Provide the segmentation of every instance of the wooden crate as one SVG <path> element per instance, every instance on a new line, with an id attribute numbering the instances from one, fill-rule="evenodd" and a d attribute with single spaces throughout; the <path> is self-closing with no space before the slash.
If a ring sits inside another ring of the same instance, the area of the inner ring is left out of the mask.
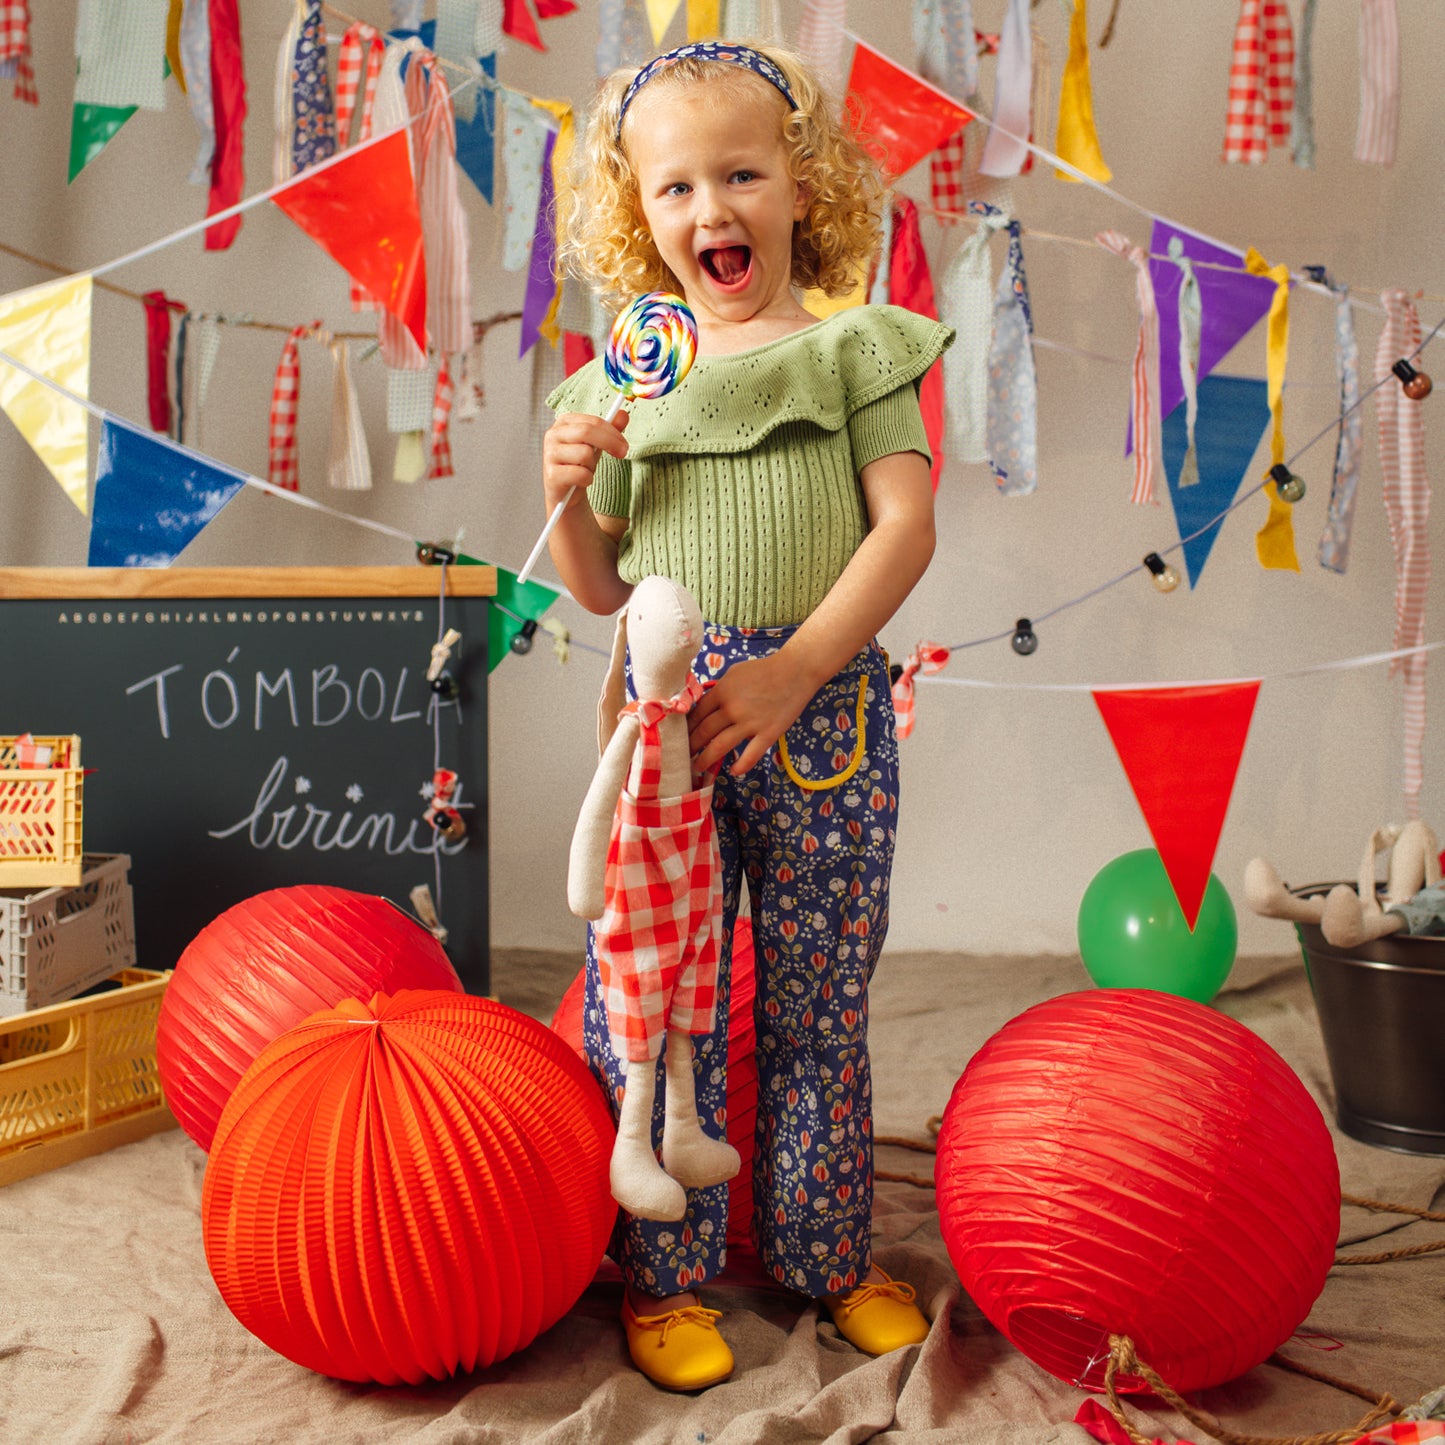
<path id="1" fill-rule="evenodd" d="M 156 1027 L 163 994 L 172 973 L 128 968 L 115 975 L 115 989 L 0 1021 L 0 1186 L 175 1126 L 176 1121 L 163 1100 L 156 1059 Z"/>
<path id="2" fill-rule="evenodd" d="M 78 887 L 52 887 L 37 891 L 0 887 L 0 1017 L 18 1014 L 67 1000 L 136 963 L 132 891 L 128 881 L 129 855 L 84 855 L 82 879 Z"/>
<path id="3" fill-rule="evenodd" d="M 18 767 L 17 736 L 0 734 L 0 888 L 74 886 L 82 882 L 83 771 L 80 766 L 80 739 L 77 735 L 34 737 L 36 745 L 51 747 L 57 767 Z"/>

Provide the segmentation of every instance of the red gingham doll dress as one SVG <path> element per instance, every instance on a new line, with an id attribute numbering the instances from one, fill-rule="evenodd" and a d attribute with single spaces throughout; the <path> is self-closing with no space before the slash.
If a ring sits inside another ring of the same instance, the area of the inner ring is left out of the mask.
<path id="1" fill-rule="evenodd" d="M 719 941 L 722 931 L 722 877 L 712 811 L 713 783 L 672 798 L 658 798 L 661 767 L 660 721 L 667 715 L 688 713 L 705 689 L 693 676 L 680 694 L 670 699 L 632 701 L 621 711 L 638 715 L 642 766 L 636 795 L 623 789 L 615 812 L 606 862 L 605 911 L 595 930 L 597 958 L 614 1053 L 623 1061 L 656 1059 L 660 1054 L 666 1028 L 704 1035 L 714 1029 Z"/>

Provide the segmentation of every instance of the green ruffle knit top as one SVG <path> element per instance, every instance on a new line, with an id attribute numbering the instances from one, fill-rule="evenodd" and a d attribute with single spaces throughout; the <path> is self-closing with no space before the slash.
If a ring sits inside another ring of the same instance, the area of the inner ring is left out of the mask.
<path id="1" fill-rule="evenodd" d="M 601 454 L 588 498 L 595 512 L 630 520 L 619 548 L 619 573 L 629 583 L 653 574 L 671 577 L 692 591 L 706 619 L 723 625 L 765 627 L 800 623 L 817 607 L 846 566 L 869 529 L 860 471 L 877 458 L 904 451 L 929 452 L 916 393 L 924 375 L 954 338 L 951 328 L 895 306 L 870 306 L 839 312 L 814 326 L 745 352 L 697 359 L 682 384 L 662 398 L 631 403 L 626 461 Z M 556 411 L 601 415 L 614 395 L 598 359 L 577 371 L 547 399 Z"/>

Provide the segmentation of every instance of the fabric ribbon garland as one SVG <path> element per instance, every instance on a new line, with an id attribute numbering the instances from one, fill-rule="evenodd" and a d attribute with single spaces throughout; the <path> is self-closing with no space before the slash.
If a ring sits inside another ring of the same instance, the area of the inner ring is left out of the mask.
<path id="1" fill-rule="evenodd" d="M 345 31 L 338 52 L 338 69 L 335 96 L 336 143 L 339 150 L 369 138 L 373 131 L 375 99 L 386 53 L 386 43 L 380 32 L 368 24 L 356 22 Z M 382 309 L 360 284 L 353 279 L 349 289 L 351 309 L 355 312 L 370 312 Z M 352 139 L 353 118 L 359 115 L 358 134 Z M 358 88 L 362 91 L 359 105 L 357 97 Z"/>
<path id="2" fill-rule="evenodd" d="M 1030 156 L 1025 142 L 1030 133 L 1033 64 L 1029 0 L 1010 0 L 1002 28 L 998 53 L 993 118 L 979 167 L 981 174 L 997 177 L 1017 176 Z"/>
<path id="3" fill-rule="evenodd" d="M 892 303 L 934 320 L 938 319 L 933 284 L 919 226 L 917 206 L 909 196 L 897 192 L 893 202 L 894 216 L 889 257 L 889 298 Z M 944 387 L 941 371 L 933 366 L 919 385 L 919 402 L 926 435 L 933 458 L 930 472 L 933 489 L 937 490 L 945 457 Z"/>
<path id="4" fill-rule="evenodd" d="M 13 74 L 15 82 L 14 98 L 28 104 L 39 105 L 32 59 L 30 36 L 31 19 L 28 0 L 4 0 L 0 5 L 0 64 L 5 75 Z"/>
<path id="5" fill-rule="evenodd" d="M 322 330 L 322 322 L 317 320 L 294 327 L 287 336 L 275 376 L 269 416 L 268 479 L 274 486 L 291 491 L 299 490 L 299 474 L 296 431 L 296 421 L 299 399 L 300 372 L 298 342 L 304 337 Z"/>
<path id="6" fill-rule="evenodd" d="M 1287 362 L 1289 322 L 1289 269 L 1283 262 L 1272 266 L 1252 246 L 1246 254 L 1245 267 L 1251 274 L 1268 277 L 1276 285 L 1267 320 L 1267 394 L 1273 421 L 1271 437 L 1271 467 L 1282 464 L 1285 458 L 1285 442 L 1283 424 L 1283 391 Z M 1256 535 L 1257 556 L 1265 569 L 1299 570 L 1293 534 L 1292 507 L 1280 497 L 1273 479 L 1265 483 L 1264 490 L 1269 502 L 1269 512 L 1265 524 Z"/>
<path id="7" fill-rule="evenodd" d="M 915 677 L 920 671 L 925 675 L 936 673 L 946 666 L 951 655 L 948 648 L 934 643 L 920 642 L 917 647 L 905 660 L 899 675 L 892 685 L 892 698 L 895 715 L 897 737 L 901 740 L 911 735 L 915 725 Z"/>
<path id="8" fill-rule="evenodd" d="M 1092 178 L 1104 183 L 1112 180 L 1112 172 L 1103 158 L 1094 119 L 1086 18 L 1086 0 L 1074 0 L 1070 26 L 1069 51 L 1061 83 L 1055 150 L 1059 156 Z M 1078 183 L 1078 177 L 1056 168 L 1055 174 L 1065 180 Z"/>
<path id="9" fill-rule="evenodd" d="M 333 362 L 333 386 L 327 470 L 328 486 L 342 490 L 370 490 L 372 486 L 371 462 L 352 374 L 350 351 L 346 341 L 334 338 L 328 343 Z"/>
<path id="10" fill-rule="evenodd" d="M 1397 0 L 1361 0 L 1359 27 L 1360 111 L 1354 154 L 1356 160 L 1390 166 L 1395 158 L 1399 115 L 1399 76 L 1400 54 Z"/>
<path id="11" fill-rule="evenodd" d="M 978 90 L 978 60 L 971 0 L 914 0 L 912 26 L 918 73 L 957 100 L 968 102 Z M 964 210 L 967 199 L 964 177 L 966 129 L 949 136 L 930 155 L 930 189 L 933 208 L 944 218 Z"/>
<path id="12" fill-rule="evenodd" d="M 1109 230 L 1095 234 L 1097 243 L 1132 263 L 1136 269 L 1136 288 L 1140 318 L 1132 371 L 1130 418 L 1134 449 L 1134 478 L 1130 501 L 1136 504 L 1155 503 L 1154 474 L 1156 459 L 1160 454 L 1159 332 L 1157 305 L 1147 251 L 1117 231 Z"/>
<path id="13" fill-rule="evenodd" d="M 993 310 L 994 332 L 988 363 L 988 403 L 986 423 L 986 446 L 998 489 L 1006 496 L 1027 495 L 1036 489 L 1037 427 L 1037 385 L 1032 346 L 1032 317 L 1023 262 L 1020 222 L 1010 217 L 1005 222 L 1009 237 L 1006 261 L 998 279 Z"/>
<path id="14" fill-rule="evenodd" d="M 302 12 L 293 0 L 291 15 L 278 47 L 273 102 L 274 141 L 273 154 L 273 182 L 278 185 L 290 178 L 291 173 L 295 117 L 292 95 L 295 78 L 295 56 L 300 40 Z"/>
<path id="15" fill-rule="evenodd" d="M 846 0 L 804 0 L 803 12 L 798 27 L 795 44 L 798 52 L 824 80 L 832 83 L 834 89 L 841 92 L 846 78 L 842 66 L 846 19 Z"/>
<path id="16" fill-rule="evenodd" d="M 290 91 L 292 110 L 290 174 L 298 174 L 333 155 L 335 151 L 334 110 L 327 66 L 327 48 L 320 0 L 309 0 L 303 14 L 292 66 L 293 71 Z"/>
<path id="17" fill-rule="evenodd" d="M 1359 407 L 1360 391 L 1358 347 L 1348 286 L 1332 282 L 1324 267 L 1306 267 L 1312 279 L 1326 286 L 1335 296 L 1336 369 L 1340 388 L 1340 423 L 1326 527 L 1320 539 L 1318 554 L 1321 566 L 1343 575 L 1347 569 L 1363 440 L 1363 416 Z"/>
<path id="18" fill-rule="evenodd" d="M 990 237 L 1008 223 L 1005 214 L 997 208 L 975 201 L 967 209 L 978 218 L 977 228 L 959 248 L 943 280 L 945 311 L 959 332 L 957 343 L 943 354 L 948 444 L 950 454 L 963 462 L 987 462 L 989 455 L 987 442 L 989 379 L 989 355 L 993 330 L 992 279 Z"/>
<path id="19" fill-rule="evenodd" d="M 1430 487 L 1425 468 L 1422 404 L 1405 396 L 1390 374 L 1394 363 L 1418 350 L 1422 332 L 1417 312 L 1404 289 L 1392 289 L 1380 293 L 1387 317 L 1376 350 L 1374 366 L 1376 410 L 1380 467 L 1396 573 L 1394 650 L 1418 646 L 1424 643 L 1424 614 L 1431 573 L 1429 534 Z M 1426 719 L 1425 671 L 1428 654 L 1422 652 L 1390 662 L 1390 675 L 1402 677 L 1404 721 L 1404 793 L 1407 816 L 1419 818 L 1423 770 L 1422 746 Z"/>
<path id="20" fill-rule="evenodd" d="M 1312 108 L 1312 45 L 1316 0 L 1304 0 L 1296 49 L 1290 141 L 1291 159 L 1298 168 L 1314 169 L 1315 143 Z"/>
<path id="21" fill-rule="evenodd" d="M 188 179 L 193 186 L 207 184 L 215 151 L 215 120 L 211 81 L 211 38 L 207 0 L 184 0 L 177 39 L 184 76 L 187 99 L 193 120 L 200 134 L 197 155 Z"/>
<path id="22" fill-rule="evenodd" d="M 170 434 L 172 422 L 170 381 L 171 312 L 186 312 L 184 304 L 168 298 L 162 290 L 154 290 L 143 294 L 147 334 L 147 370 L 149 422 L 153 430 L 166 435 Z"/>
<path id="23" fill-rule="evenodd" d="M 1226 163 L 1258 164 L 1264 162 L 1270 147 L 1287 145 L 1290 136 L 1293 93 L 1294 42 L 1288 11 L 1282 0 L 1243 0 L 1235 32 L 1228 93 L 1223 158 Z"/>
<path id="24" fill-rule="evenodd" d="M 453 408 L 454 388 L 447 357 L 443 354 L 439 359 L 436 387 L 434 393 L 431 424 L 431 441 L 428 474 L 433 480 L 455 476 L 450 446 L 449 431 L 450 416 Z"/>
<path id="25" fill-rule="evenodd" d="M 1178 486 L 1182 488 L 1197 485 L 1200 481 L 1195 441 L 1198 405 L 1198 386 L 1203 318 L 1201 289 L 1191 260 L 1185 252 L 1181 238 L 1175 234 L 1168 241 L 1168 255 L 1181 270 L 1181 281 L 1177 304 L 1179 347 L 1179 370 L 1184 393 L 1186 426 L 1186 450 L 1181 464 Z"/>
<path id="26" fill-rule="evenodd" d="M 209 0 L 207 12 L 210 40 L 212 116 L 215 136 L 210 166 L 211 181 L 206 214 L 228 209 L 240 200 L 244 184 L 244 123 L 247 111 L 246 91 L 241 44 L 238 0 Z M 206 229 L 204 245 L 207 250 L 225 250 L 233 243 L 243 220 L 239 213 Z"/>

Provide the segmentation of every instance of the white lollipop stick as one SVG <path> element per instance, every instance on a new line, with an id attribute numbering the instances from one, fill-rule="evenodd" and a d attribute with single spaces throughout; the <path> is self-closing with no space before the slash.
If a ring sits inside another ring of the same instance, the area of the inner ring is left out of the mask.
<path id="1" fill-rule="evenodd" d="M 517 575 L 518 584 L 527 580 L 536 564 L 549 538 L 577 488 L 573 487 L 554 508 L 525 563 Z M 602 418 L 604 422 L 611 423 L 622 408 L 626 398 L 620 391 L 612 400 Z"/>

